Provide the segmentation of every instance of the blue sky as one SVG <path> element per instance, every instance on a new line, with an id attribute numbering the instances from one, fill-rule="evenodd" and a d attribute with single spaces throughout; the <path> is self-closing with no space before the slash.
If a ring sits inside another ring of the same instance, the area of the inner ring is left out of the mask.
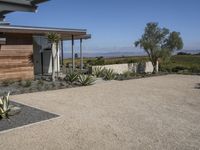
<path id="1" fill-rule="evenodd" d="M 110 52 L 137 51 L 137 49 L 133 47 L 133 42 L 140 38 L 144 30 L 146 23 L 151 22 L 158 22 L 161 27 L 166 27 L 171 30 L 180 31 L 184 42 L 184 49 L 200 49 L 200 0 L 50 0 L 52 1 L 39 5 L 38 13 L 12 13 L 7 16 L 7 21 L 11 22 L 11 24 L 20 25 L 42 26 L 55 27 L 80 28 L 88 29 L 88 32 L 92 34 L 92 39 L 85 42 L 84 46 L 87 52 Z"/>

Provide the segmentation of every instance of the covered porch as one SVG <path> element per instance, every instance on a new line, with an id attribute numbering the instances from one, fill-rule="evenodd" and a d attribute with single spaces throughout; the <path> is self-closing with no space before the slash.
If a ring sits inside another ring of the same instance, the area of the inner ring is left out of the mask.
<path id="1" fill-rule="evenodd" d="M 91 38 L 91 34 L 87 34 L 87 30 L 83 29 L 56 28 L 42 27 L 18 26 L 4 25 L 0 25 L 0 39 L 1 43 L 0 52 L 0 56 L 5 60 L 9 54 L 9 61 L 5 62 L 3 66 L 0 64 L 0 80 L 1 78 L 1 73 L 3 77 L 6 75 L 5 79 L 29 79 L 34 78 L 37 76 L 51 75 L 52 71 L 52 62 L 51 45 L 48 41 L 47 36 L 48 33 L 56 33 L 60 35 L 61 39 L 58 46 L 58 51 L 59 55 L 57 57 L 56 72 L 61 73 L 64 66 L 64 55 L 66 52 L 71 53 L 71 62 L 72 66 L 71 69 L 75 71 L 75 41 L 79 41 L 80 61 L 80 69 L 83 69 L 83 41 Z M 10 67 L 9 72 L 4 72 L 1 67 L 5 68 L 5 65 Z M 64 41 L 70 41 L 70 46 L 65 44 L 67 43 Z M 66 49 L 63 47 L 70 47 L 70 49 Z M 19 67 L 19 70 L 15 69 Z M 16 68 L 12 70 L 11 72 L 12 68 Z M 12 71 L 12 75 L 10 77 L 11 73 Z M 26 68 L 29 67 L 29 69 Z"/>
<path id="2" fill-rule="evenodd" d="M 75 45 L 75 41 L 78 41 L 79 43 L 79 51 L 80 65 L 79 67 L 82 71 L 84 66 L 83 59 L 83 44 L 84 40 L 87 40 L 91 38 L 91 34 L 87 34 L 85 35 L 78 35 L 80 36 L 73 35 L 69 36 L 71 37 L 67 36 L 62 36 L 61 39 L 61 43 L 60 41 L 61 47 L 61 66 L 64 66 L 64 53 L 68 51 L 69 50 L 64 49 L 65 46 L 64 45 L 65 41 L 69 41 L 71 42 L 70 46 L 71 44 L 71 69 L 74 70 L 76 69 L 75 60 L 75 48 L 74 50 Z M 69 47 L 69 45 L 67 42 L 68 45 L 65 45 Z"/>

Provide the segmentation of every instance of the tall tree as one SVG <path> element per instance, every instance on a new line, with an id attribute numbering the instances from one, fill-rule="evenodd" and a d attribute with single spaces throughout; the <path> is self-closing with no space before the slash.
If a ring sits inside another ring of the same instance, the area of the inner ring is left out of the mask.
<path id="1" fill-rule="evenodd" d="M 57 63 L 57 73 L 58 71 L 58 60 L 56 63 L 56 61 L 58 58 L 58 46 L 60 39 L 61 39 L 59 34 L 55 33 L 48 33 L 47 37 L 49 42 L 51 43 L 52 55 L 52 81 L 55 81 L 55 67 Z"/>
<path id="2" fill-rule="evenodd" d="M 166 28 L 160 28 L 158 25 L 158 23 L 150 22 L 152 23 L 147 23 L 144 33 L 142 36 L 139 40 L 135 42 L 135 46 L 144 49 L 153 65 L 154 69 L 154 73 L 158 72 L 157 65 L 158 60 L 161 59 L 169 58 L 171 55 L 173 51 L 182 49 L 183 47 L 183 42 L 179 32 L 174 32 L 176 31 L 171 32 Z"/>

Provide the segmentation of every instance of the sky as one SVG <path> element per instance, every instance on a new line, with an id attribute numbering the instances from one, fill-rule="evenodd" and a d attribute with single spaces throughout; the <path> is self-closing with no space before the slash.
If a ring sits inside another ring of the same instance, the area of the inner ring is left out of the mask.
<path id="1" fill-rule="evenodd" d="M 40 4 L 37 13 L 28 13 L 18 12 L 9 14 L 5 20 L 14 25 L 23 25 L 51 27 L 79 28 L 87 29 L 88 33 L 92 34 L 92 39 L 88 40 L 84 42 L 84 48 L 89 52 L 127 52 L 138 51 L 138 48 L 134 47 L 133 43 L 140 38 L 144 31 L 145 25 L 149 22 L 158 22 L 160 27 L 165 27 L 171 30 L 180 32 L 184 42 L 184 49 L 189 50 L 200 49 L 200 0 L 51 0 L 48 2 Z"/>

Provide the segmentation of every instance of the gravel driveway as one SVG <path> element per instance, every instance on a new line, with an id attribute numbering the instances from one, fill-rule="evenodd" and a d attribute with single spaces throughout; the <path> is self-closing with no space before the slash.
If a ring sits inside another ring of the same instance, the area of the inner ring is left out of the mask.
<path id="1" fill-rule="evenodd" d="M 200 82 L 200 76 L 167 75 L 167 76 L 153 77 L 149 78 L 124 81 L 114 81 L 96 84 L 92 86 L 86 87 L 28 94 L 20 95 L 11 97 L 14 101 L 60 115 L 58 118 L 30 125 L 0 133 L 0 149 L 5 150 L 95 150 L 200 150 L 200 89 L 197 87 Z"/>

